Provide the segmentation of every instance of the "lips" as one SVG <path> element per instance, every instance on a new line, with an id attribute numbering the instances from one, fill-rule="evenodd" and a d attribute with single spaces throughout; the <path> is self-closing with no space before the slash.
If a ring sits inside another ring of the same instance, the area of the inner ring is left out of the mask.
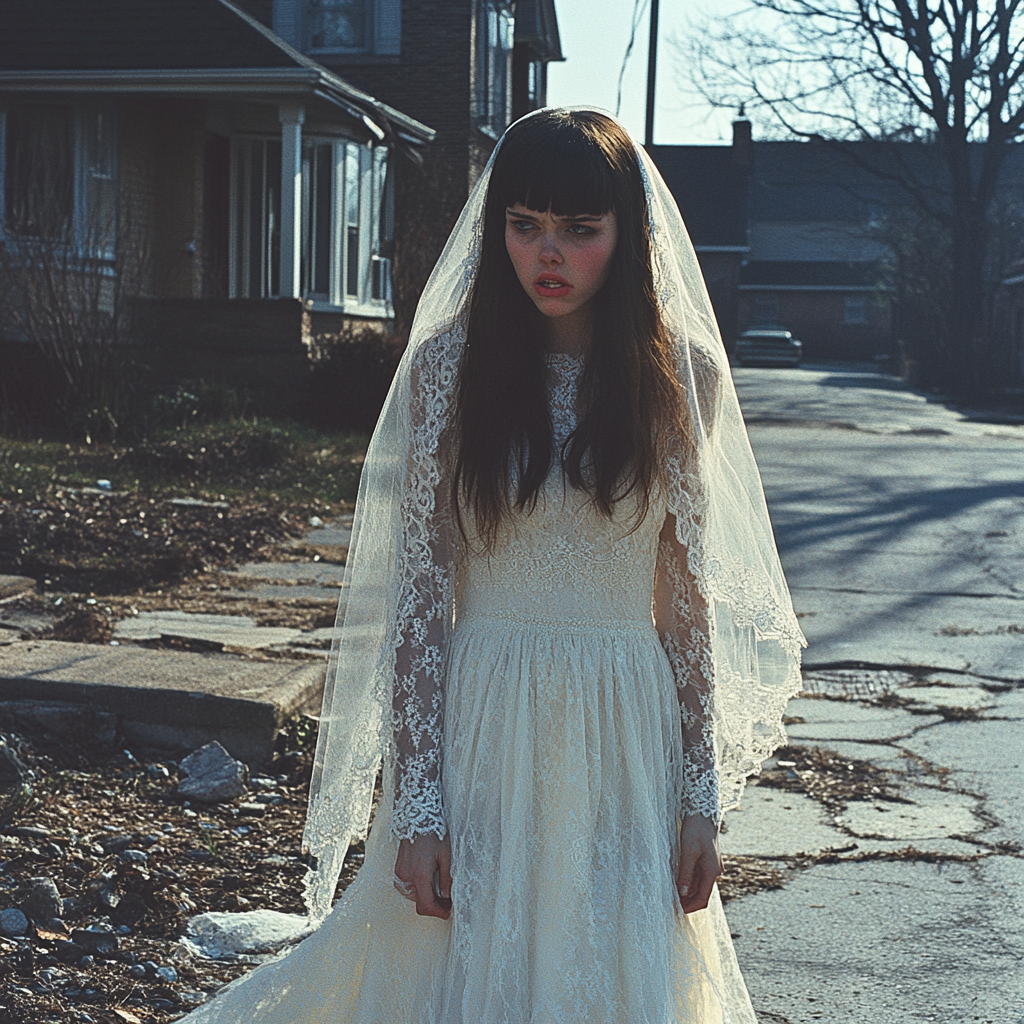
<path id="1" fill-rule="evenodd" d="M 534 280 L 533 285 L 535 291 L 538 295 L 546 297 L 557 297 L 567 295 L 572 289 L 572 285 L 560 275 L 546 272 L 541 274 Z"/>

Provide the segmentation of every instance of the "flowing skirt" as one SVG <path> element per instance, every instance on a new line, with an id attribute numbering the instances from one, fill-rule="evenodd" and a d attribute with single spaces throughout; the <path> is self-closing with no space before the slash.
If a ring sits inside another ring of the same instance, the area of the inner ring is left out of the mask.
<path id="1" fill-rule="evenodd" d="M 564 1024 L 757 1024 L 734 955 L 717 890 L 707 910 L 684 916 L 674 886 L 681 790 L 679 705 L 673 675 L 653 625 L 635 622 L 590 623 L 479 616 L 459 621 L 452 637 L 447 675 L 443 789 L 453 853 L 452 919 L 421 918 L 392 885 L 397 846 L 390 836 L 391 793 L 384 794 L 357 878 L 319 929 L 282 958 L 261 967 L 185 1019 L 191 1024 Z"/>

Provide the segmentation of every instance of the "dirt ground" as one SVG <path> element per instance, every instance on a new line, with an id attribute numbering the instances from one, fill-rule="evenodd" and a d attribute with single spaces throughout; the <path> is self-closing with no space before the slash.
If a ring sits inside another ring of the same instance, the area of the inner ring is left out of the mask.
<path id="1" fill-rule="evenodd" d="M 250 965 L 197 959 L 179 944 L 187 919 L 201 912 L 265 908 L 299 914 L 305 863 L 300 844 L 316 724 L 304 719 L 282 734 L 274 766 L 244 799 L 265 798 L 263 815 L 248 817 L 238 803 L 190 807 L 176 794 L 177 764 L 153 761 L 122 748 L 54 746 L 43 738 L 5 734 L 0 767 L 8 755 L 33 775 L 28 790 L 0 783 L 0 910 L 21 904 L 37 878 L 51 878 L 64 902 L 61 922 L 36 922 L 25 939 L 0 939 L 0 1024 L 90 1023 L 161 1024 L 177 1019 Z M 315 514 L 325 519 L 348 507 L 295 484 L 297 477 L 327 463 L 350 477 L 360 454 L 345 449 L 328 457 L 309 443 L 301 468 L 284 469 L 264 452 L 247 489 L 214 494 L 205 484 L 224 474 L 245 451 L 195 443 L 117 456 L 135 474 L 168 466 L 200 486 L 184 504 L 166 486 L 140 486 L 121 492 L 71 484 L 38 468 L 28 472 L 0 450 L 0 573 L 32 576 L 38 591 L 2 606 L 6 619 L 25 623 L 21 635 L 106 644 L 116 621 L 142 611 L 167 609 L 252 616 L 258 624 L 310 629 L 334 624 L 335 600 L 288 597 L 287 586 L 272 600 L 250 598 L 236 580 L 226 584 L 219 570 L 250 560 L 311 557 L 294 546 Z M 766 771 L 761 783 L 806 792 L 832 813 L 855 799 L 899 799 L 881 771 L 826 751 L 792 747 L 777 756 L 788 765 Z M 728 857 L 720 891 L 725 901 L 783 884 L 796 865 Z M 117 945 L 83 956 L 83 928 L 113 931 Z M 361 861 L 361 846 L 351 850 L 338 892 L 351 881 Z M 82 478 L 111 471 L 88 452 Z"/>

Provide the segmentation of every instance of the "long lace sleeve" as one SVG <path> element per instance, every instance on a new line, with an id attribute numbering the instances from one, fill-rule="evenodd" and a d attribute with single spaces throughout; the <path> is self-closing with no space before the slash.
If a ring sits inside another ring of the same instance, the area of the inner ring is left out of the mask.
<path id="1" fill-rule="evenodd" d="M 682 524 L 684 529 L 678 531 L 676 515 L 670 511 L 660 533 L 654 597 L 655 624 L 675 675 L 681 711 L 683 739 L 683 815 L 704 815 L 719 823 L 721 815 L 713 722 L 714 664 L 711 648 L 711 630 L 707 605 L 690 570 L 688 547 L 678 538 L 700 527 L 696 520 Z"/>
<path id="2" fill-rule="evenodd" d="M 414 839 L 417 835 L 432 833 L 443 839 L 446 833 L 441 791 L 441 739 L 444 709 L 444 675 L 448 639 L 452 621 L 453 595 L 458 531 L 451 512 L 440 437 L 447 411 L 447 398 L 431 389 L 431 374 L 413 374 L 412 442 L 407 490 L 400 511 L 405 538 L 401 591 L 398 608 L 395 672 L 392 706 L 396 774 L 392 832 L 396 839 Z"/>

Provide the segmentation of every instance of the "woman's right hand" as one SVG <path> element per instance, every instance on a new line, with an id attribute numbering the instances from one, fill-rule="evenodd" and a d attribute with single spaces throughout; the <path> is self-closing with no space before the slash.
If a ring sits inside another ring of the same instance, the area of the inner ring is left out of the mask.
<path id="1" fill-rule="evenodd" d="M 411 840 L 401 840 L 394 873 L 396 889 L 416 904 L 416 912 L 422 916 L 431 916 L 447 920 L 451 913 L 451 850 L 449 838 L 439 839 L 432 832 L 416 836 L 415 843 Z M 437 889 L 435 893 L 435 878 Z"/>

